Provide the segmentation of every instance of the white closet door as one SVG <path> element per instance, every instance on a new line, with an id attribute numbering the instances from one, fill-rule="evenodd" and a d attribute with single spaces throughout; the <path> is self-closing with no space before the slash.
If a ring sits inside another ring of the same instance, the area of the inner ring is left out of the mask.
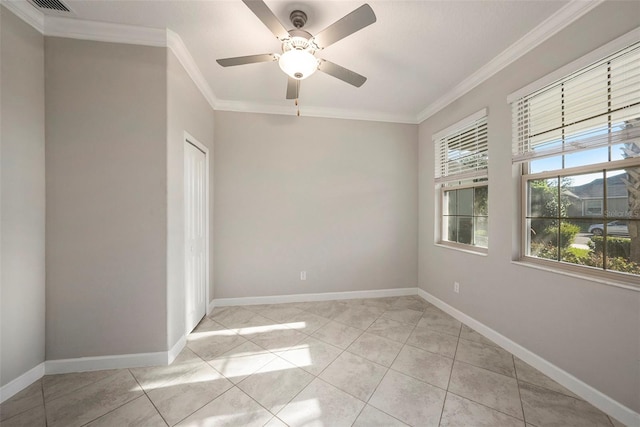
<path id="1" fill-rule="evenodd" d="M 186 318 L 187 333 L 193 330 L 206 313 L 206 285 L 207 268 L 206 251 L 206 215 L 206 194 L 207 188 L 206 175 L 206 154 L 195 146 L 187 142 L 185 146 L 185 259 Z"/>

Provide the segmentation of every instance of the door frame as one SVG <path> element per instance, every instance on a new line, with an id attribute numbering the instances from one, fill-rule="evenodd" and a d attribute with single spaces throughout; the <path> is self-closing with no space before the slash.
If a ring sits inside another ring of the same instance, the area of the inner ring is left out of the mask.
<path id="1" fill-rule="evenodd" d="M 184 179 L 185 173 L 184 169 L 186 145 L 189 144 L 195 147 L 204 153 L 205 157 L 205 250 L 205 316 L 207 315 L 210 302 L 209 288 L 210 286 L 210 168 L 210 153 L 209 149 L 186 131 L 184 131 L 183 160 L 183 187 L 183 203 L 186 199 L 184 191 Z M 183 222 L 183 248 L 185 252 L 183 257 L 184 267 L 183 281 L 186 279 L 186 258 L 187 254 L 186 249 L 186 214 Z M 187 329 L 187 313 L 186 286 L 184 286 L 185 306 L 184 304 L 185 312 L 184 316 L 185 322 L 185 329 Z M 183 216 L 186 210 L 186 204 L 183 205 Z M 186 331 L 187 335 L 192 331 Z"/>

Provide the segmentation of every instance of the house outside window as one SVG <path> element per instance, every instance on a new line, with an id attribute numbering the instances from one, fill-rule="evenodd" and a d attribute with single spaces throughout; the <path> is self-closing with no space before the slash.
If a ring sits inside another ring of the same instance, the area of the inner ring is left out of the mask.
<path id="1" fill-rule="evenodd" d="M 594 216 L 602 216 L 603 212 L 603 198 L 598 198 L 596 199 L 582 199 L 582 206 L 583 210 L 582 212 L 583 216 L 587 217 Z"/>
<path id="2" fill-rule="evenodd" d="M 438 243 L 455 247 L 471 249 L 478 252 L 486 252 L 488 247 L 488 141 L 487 110 L 484 109 L 433 135 L 436 154 L 436 193 L 440 203 L 435 204 L 440 206 L 439 214 L 440 232 L 436 239 Z"/>
<path id="3" fill-rule="evenodd" d="M 616 280 L 636 282 L 640 269 L 640 42 L 616 49 L 610 54 L 533 91 L 510 97 L 513 115 L 513 162 L 522 166 L 523 217 L 522 224 L 523 237 L 522 259 L 542 263 Z"/>

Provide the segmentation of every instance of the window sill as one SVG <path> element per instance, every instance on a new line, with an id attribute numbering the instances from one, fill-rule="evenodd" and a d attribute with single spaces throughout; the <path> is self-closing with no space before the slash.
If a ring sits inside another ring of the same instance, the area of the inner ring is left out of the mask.
<path id="1" fill-rule="evenodd" d="M 441 242 L 435 242 L 434 245 L 438 247 L 444 248 L 474 255 L 484 256 L 488 256 L 488 249 L 470 246 L 466 246 L 457 245 Z"/>
<path id="2" fill-rule="evenodd" d="M 586 273 L 574 271 L 567 268 L 566 269 L 559 265 L 549 265 L 545 261 L 531 260 L 525 257 L 524 259 L 511 261 L 512 264 L 558 274 L 592 282 L 625 289 L 640 292 L 640 284 L 636 285 L 622 282 L 612 278 L 611 279 L 607 278 L 587 275 Z"/>

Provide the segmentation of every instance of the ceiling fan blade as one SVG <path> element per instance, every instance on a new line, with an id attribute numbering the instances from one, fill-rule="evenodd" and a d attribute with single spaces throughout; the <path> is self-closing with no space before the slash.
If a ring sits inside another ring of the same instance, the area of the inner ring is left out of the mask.
<path id="1" fill-rule="evenodd" d="M 217 60 L 218 64 L 224 67 L 234 66 L 248 64 L 264 62 L 271 62 L 277 60 L 277 56 L 274 54 L 261 54 L 257 55 L 253 55 L 240 57 L 226 58 Z"/>
<path id="2" fill-rule="evenodd" d="M 300 81 L 290 77 L 289 76 L 287 86 L 286 99 L 298 99 L 299 97 L 299 87 Z"/>
<path id="3" fill-rule="evenodd" d="M 339 79 L 356 87 L 360 87 L 366 82 L 367 78 L 355 72 L 340 66 L 332 62 L 321 59 L 318 69 L 319 70 L 334 77 Z"/>
<path id="4" fill-rule="evenodd" d="M 289 33 L 278 19 L 265 3 L 261 0 L 242 0 L 245 5 L 253 12 L 274 35 L 281 40 L 290 37 Z"/>
<path id="5" fill-rule="evenodd" d="M 368 4 L 364 4 L 328 27 L 322 31 L 313 38 L 317 46 L 322 49 L 354 33 L 367 26 L 376 22 L 376 17 L 372 9 Z"/>

